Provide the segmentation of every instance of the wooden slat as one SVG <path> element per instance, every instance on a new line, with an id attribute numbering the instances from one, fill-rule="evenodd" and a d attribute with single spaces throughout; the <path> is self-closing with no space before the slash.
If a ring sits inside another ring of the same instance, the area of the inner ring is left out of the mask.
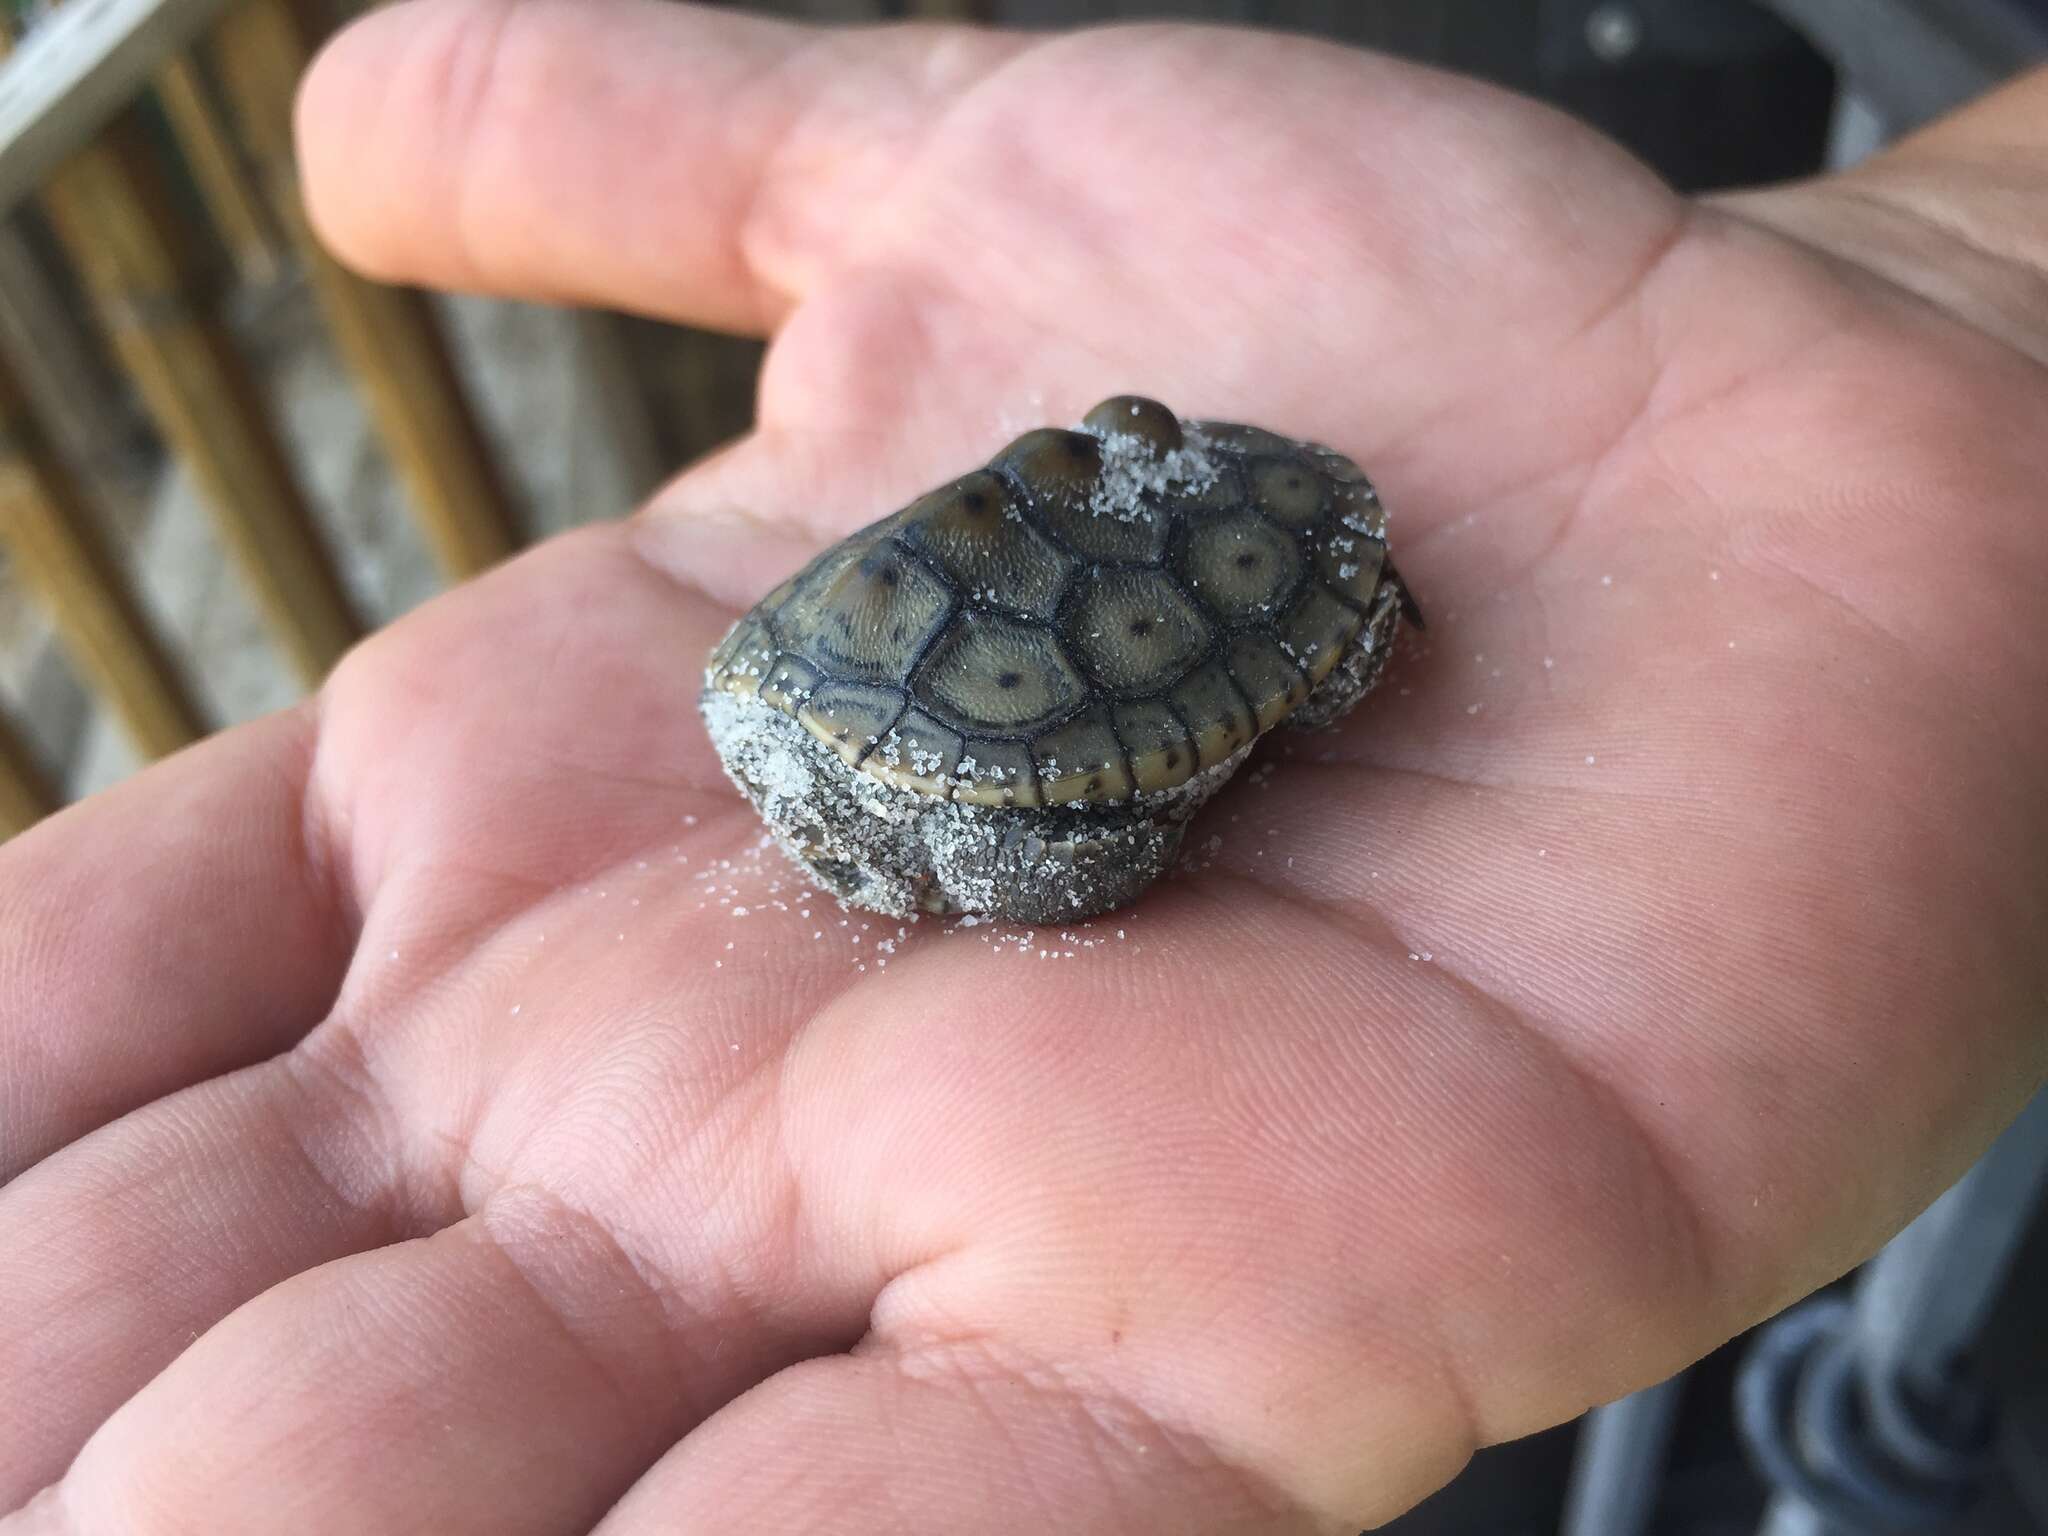
<path id="1" fill-rule="evenodd" d="M 623 317 L 605 310 L 574 310 L 579 384 L 593 396 L 599 429 L 591 449 L 607 462 L 604 483 L 616 487 L 618 512 L 630 511 L 659 487 L 666 469 L 658 444 L 649 390 L 637 374 L 625 336 Z"/>
<path id="2" fill-rule="evenodd" d="M 35 194 L 58 165 L 127 107 L 167 58 L 177 54 L 210 22 L 229 0 L 78 0 L 45 18 L 0 69 L 0 214 L 8 211 Z"/>
<path id="3" fill-rule="evenodd" d="M 221 75 L 280 220 L 301 255 L 331 330 L 366 398 L 379 434 L 410 494 L 431 546 L 446 571 L 461 579 L 508 555 L 520 542 L 504 485 L 459 380 L 437 321 L 425 297 L 415 291 L 370 282 L 345 269 L 329 255 L 309 226 L 301 199 L 293 144 L 292 107 L 296 84 L 310 56 L 314 36 L 297 10 L 285 0 L 246 0 L 223 20 L 213 39 Z"/>
<path id="4" fill-rule="evenodd" d="M 59 168 L 45 194 L 53 217 L 162 433 L 195 472 L 228 546 L 239 561 L 272 627 L 304 681 L 315 685 L 360 631 L 259 391 L 218 317 L 188 235 L 177 222 L 149 148 L 132 113 Z"/>
<path id="5" fill-rule="evenodd" d="M 692 462 L 744 433 L 752 424 L 752 405 L 763 362 L 762 346 L 754 340 L 691 330 L 675 340 L 665 372 L 681 433 L 680 462 Z"/>
<path id="6" fill-rule="evenodd" d="M 0 363 L 0 543 L 47 604 L 70 655 L 121 722 L 140 753 L 153 758 L 175 750 L 205 733 L 200 711 L 97 528 L 83 493 L 26 406 L 19 384 Z"/>
<path id="7" fill-rule="evenodd" d="M 85 476 L 102 506 L 110 494 L 131 497 L 155 453 L 139 415 L 90 328 L 89 320 L 32 239 L 23 213 L 0 222 L 0 347 L 59 447 Z"/>
<path id="8" fill-rule="evenodd" d="M 260 286 L 274 281 L 281 272 L 281 240 L 254 184 L 211 88 L 194 59 L 186 55 L 167 62 L 155 78 L 155 91 L 207 210 L 245 281 Z"/>
<path id="9" fill-rule="evenodd" d="M 0 715 L 0 840 L 23 831 L 57 807 L 59 798 L 34 759 L 25 742 L 4 717 Z"/>

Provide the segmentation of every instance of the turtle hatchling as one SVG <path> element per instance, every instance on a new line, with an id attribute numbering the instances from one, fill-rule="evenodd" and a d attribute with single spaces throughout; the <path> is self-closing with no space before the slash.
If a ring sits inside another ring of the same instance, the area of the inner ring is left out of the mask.
<path id="1" fill-rule="evenodd" d="M 785 849 L 844 901 L 885 914 L 970 913 L 1033 923 L 1086 918 L 1130 903 L 1173 862 L 1189 819 L 1239 768 L 1257 738 L 1277 725 L 1325 726 L 1347 712 L 1381 675 L 1401 619 L 1422 620 L 1387 555 L 1384 511 L 1367 477 L 1343 454 L 1250 426 L 1182 420 L 1153 400 L 1128 395 L 1102 402 L 1077 429 L 1028 431 L 985 465 L 842 540 L 761 600 L 718 644 L 708 668 L 702 708 L 721 760 Z"/>

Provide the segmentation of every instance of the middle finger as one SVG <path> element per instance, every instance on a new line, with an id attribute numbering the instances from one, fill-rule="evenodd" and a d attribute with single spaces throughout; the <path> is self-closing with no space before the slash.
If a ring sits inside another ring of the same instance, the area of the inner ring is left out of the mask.
<path id="1" fill-rule="evenodd" d="M 400 1531 L 554 1533 L 586 1530 L 637 1475 L 698 1418 L 762 1372 L 750 1349 L 687 1351 L 684 1305 L 601 1225 L 533 1186 L 505 1190 L 475 1215 L 439 1233 L 330 1263 L 290 1279 L 236 1310 L 119 1410 L 87 1443 L 51 1500 L 81 1529 L 137 1529 L 144 1511 L 204 1511 L 209 1533 Z M 845 1341 L 787 1341 L 796 1354 Z"/>
<path id="2" fill-rule="evenodd" d="M 390 1162 L 365 1132 L 360 1101 L 336 1077 L 309 1072 L 285 1056 L 162 1099 L 52 1155 L 0 1193 L 0 1443 L 0 1512 L 10 1509 L 59 1475 L 94 1428 L 202 1332 L 258 1291 L 310 1266 L 394 1240 L 411 1227 Z"/>

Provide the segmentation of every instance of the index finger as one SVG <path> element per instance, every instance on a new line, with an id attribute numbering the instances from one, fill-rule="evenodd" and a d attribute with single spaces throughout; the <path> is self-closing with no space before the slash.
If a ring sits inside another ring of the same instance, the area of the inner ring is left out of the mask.
<path id="1" fill-rule="evenodd" d="M 772 329 L 827 254 L 846 238 L 906 144 L 962 87 L 1024 44 L 989 33 L 915 26 L 829 30 L 656 0 L 409 0 L 381 8 L 338 36 L 314 63 L 300 95 L 298 130 L 309 211 L 325 239 L 346 259 L 379 277 L 661 313 L 682 321 L 754 333 Z"/>
<path id="2" fill-rule="evenodd" d="M 56 1148 L 166 1093 L 270 1055 L 317 1023 L 337 991 L 354 940 L 310 783 L 315 719 L 307 708 L 282 714 L 219 735 L 38 826 L 0 849 L 0 1185 Z"/>

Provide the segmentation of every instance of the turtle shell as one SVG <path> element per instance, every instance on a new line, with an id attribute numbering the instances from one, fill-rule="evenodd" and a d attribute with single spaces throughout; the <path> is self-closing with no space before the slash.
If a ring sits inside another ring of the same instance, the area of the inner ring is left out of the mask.
<path id="1" fill-rule="evenodd" d="M 990 462 L 830 547 L 742 618 L 712 655 L 708 686 L 760 700 L 788 714 L 851 766 L 912 794 L 992 806 L 1107 805 L 1172 791 L 1292 715 L 1357 639 L 1394 574 L 1386 558 L 1384 513 L 1367 478 L 1342 454 L 1245 426 L 1181 421 L 1156 401 L 1119 396 L 1090 411 L 1081 430 L 1038 429 L 1014 441 Z"/>

